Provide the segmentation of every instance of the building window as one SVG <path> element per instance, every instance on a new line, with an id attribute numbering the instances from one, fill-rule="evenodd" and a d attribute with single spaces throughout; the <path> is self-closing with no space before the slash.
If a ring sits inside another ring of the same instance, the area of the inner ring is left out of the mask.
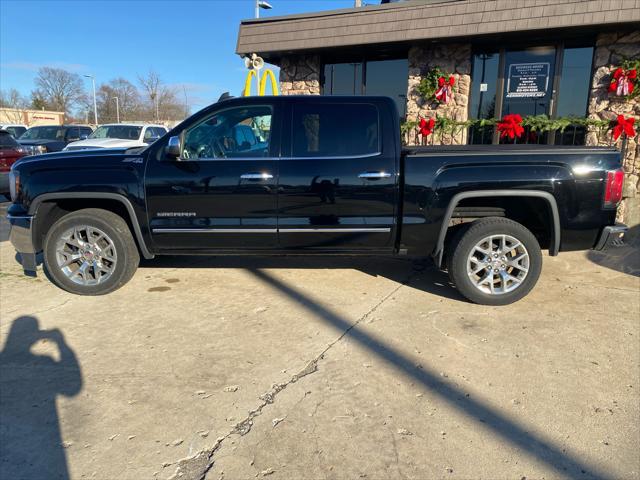
<path id="1" fill-rule="evenodd" d="M 577 47 L 575 48 L 565 48 L 562 63 L 562 74 L 560 78 L 559 91 L 556 113 L 557 117 L 567 117 L 571 116 L 580 117 L 586 116 L 591 79 L 593 52 L 593 47 Z M 586 131 L 585 127 L 572 126 L 567 128 L 564 132 L 556 132 L 555 143 L 561 145 L 585 144 Z"/>
<path id="2" fill-rule="evenodd" d="M 469 117 L 474 119 L 500 118 L 505 115 L 517 113 L 523 116 L 546 115 L 553 118 L 571 116 L 583 117 L 586 113 L 591 75 L 593 46 L 566 46 L 562 44 L 511 49 L 487 50 L 475 53 L 473 57 L 472 86 Z M 516 143 L 584 144 L 585 129 L 570 127 L 564 133 L 554 132 L 541 134 L 534 131 L 527 131 Z M 502 143 L 493 127 L 477 127 L 469 132 L 469 143 L 477 144 L 488 143 Z"/>
<path id="3" fill-rule="evenodd" d="M 397 59 L 374 60 L 345 63 L 330 63 L 324 65 L 322 84 L 322 94 L 327 95 L 379 95 L 391 97 L 395 100 L 400 117 L 404 118 L 406 111 L 406 101 L 408 70 L 408 62 L 407 58 Z"/>
<path id="4" fill-rule="evenodd" d="M 324 75 L 323 94 L 328 95 L 358 95 L 362 94 L 362 76 L 363 64 L 359 62 L 357 63 L 345 63 L 327 64 L 324 68 Z"/>
<path id="5" fill-rule="evenodd" d="M 494 118 L 496 115 L 496 94 L 498 87 L 498 72 L 500 55 L 498 51 L 491 52 L 482 52 L 474 55 L 472 61 L 473 92 L 471 96 L 469 117 L 473 119 L 481 119 Z M 469 133 L 469 142 L 473 144 L 491 144 L 493 139 L 493 126 L 486 126 L 484 127 L 471 127 Z"/>

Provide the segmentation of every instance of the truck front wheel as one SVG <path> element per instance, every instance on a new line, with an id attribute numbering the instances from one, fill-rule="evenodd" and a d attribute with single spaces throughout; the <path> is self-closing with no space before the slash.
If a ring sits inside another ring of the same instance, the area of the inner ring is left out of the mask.
<path id="1" fill-rule="evenodd" d="M 140 260 L 138 250 L 127 224 L 121 216 L 103 209 L 88 208 L 69 213 L 54 223 L 46 235 L 44 242 L 44 265 L 50 280 L 59 287 L 69 292 L 82 295 L 101 295 L 109 293 L 119 288 L 130 280 L 137 268 Z"/>
<path id="2" fill-rule="evenodd" d="M 540 247 L 534 235 L 522 225 L 506 218 L 492 217 L 474 221 L 469 227 L 460 231 L 452 241 L 448 267 L 450 278 L 462 295 L 474 303 L 489 305 L 505 305 L 510 304 L 526 296 L 535 285 L 540 275 L 542 264 L 542 256 Z"/>

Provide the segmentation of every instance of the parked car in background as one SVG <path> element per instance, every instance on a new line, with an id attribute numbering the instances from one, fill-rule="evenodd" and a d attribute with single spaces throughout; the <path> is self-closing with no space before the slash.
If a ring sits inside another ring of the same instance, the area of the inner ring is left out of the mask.
<path id="1" fill-rule="evenodd" d="M 95 130 L 87 139 L 74 142 L 66 146 L 65 151 L 74 150 L 80 150 L 102 148 L 131 148 L 145 146 L 149 145 L 164 135 L 167 131 L 166 127 L 160 125 L 138 124 L 108 124 L 102 125 Z"/>
<path id="2" fill-rule="evenodd" d="M 93 131 L 91 127 L 79 125 L 55 125 L 53 126 L 37 126 L 29 128 L 26 132 L 19 137 L 18 141 L 26 149 L 27 154 L 31 155 L 62 151 L 67 144 L 87 138 Z"/>
<path id="3" fill-rule="evenodd" d="M 19 124 L 0 124 L 0 130 L 6 130 L 12 137 L 16 139 L 20 137 L 28 128 L 27 126 Z"/>
<path id="4" fill-rule="evenodd" d="M 11 167 L 15 161 L 24 156 L 26 152 L 7 130 L 0 129 L 0 195 L 8 195 L 10 190 L 9 187 L 9 174 Z"/>

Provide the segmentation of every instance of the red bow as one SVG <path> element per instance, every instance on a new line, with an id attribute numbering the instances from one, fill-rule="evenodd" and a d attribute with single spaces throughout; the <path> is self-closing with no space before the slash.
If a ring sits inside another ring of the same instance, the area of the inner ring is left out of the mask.
<path id="1" fill-rule="evenodd" d="M 420 134 L 424 137 L 426 137 L 433 133 L 433 130 L 435 125 L 435 121 L 432 117 L 427 121 L 425 118 L 421 119 L 419 124 Z"/>
<path id="2" fill-rule="evenodd" d="M 504 116 L 502 120 L 497 124 L 497 128 L 500 133 L 500 137 L 503 138 L 507 136 L 512 139 L 516 137 L 521 137 L 524 132 L 524 129 L 521 124 L 523 118 L 518 114 L 509 114 Z"/>
<path id="3" fill-rule="evenodd" d="M 435 99 L 443 103 L 447 103 L 452 96 L 453 90 L 452 88 L 455 83 L 455 78 L 451 75 L 447 81 L 444 77 L 439 77 L 438 82 L 438 89 L 435 94 Z"/>
<path id="4" fill-rule="evenodd" d="M 617 140 L 623 132 L 628 138 L 634 137 L 636 134 L 634 127 L 635 118 L 632 117 L 626 118 L 622 115 L 618 115 L 616 124 L 613 129 L 613 134 L 614 140 Z"/>
<path id="5" fill-rule="evenodd" d="M 636 69 L 626 71 L 621 68 L 617 68 L 612 76 L 612 79 L 609 88 L 609 92 L 615 92 L 617 96 L 623 96 L 630 95 L 634 90 L 634 81 L 637 77 L 637 73 Z"/>

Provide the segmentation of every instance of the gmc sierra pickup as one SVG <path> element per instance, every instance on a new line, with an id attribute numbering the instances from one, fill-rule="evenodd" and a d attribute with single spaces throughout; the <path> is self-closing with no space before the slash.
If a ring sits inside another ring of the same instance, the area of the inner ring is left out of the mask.
<path id="1" fill-rule="evenodd" d="M 401 147 L 398 113 L 392 100 L 384 97 L 260 97 L 224 98 L 192 116 L 150 146 L 142 149 L 85 151 L 40 155 L 19 160 L 11 169 L 10 237 L 26 272 L 36 272 L 36 253 L 43 252 L 43 264 L 54 284 L 70 292 L 88 295 L 106 294 L 124 285 L 135 273 L 141 255 L 148 259 L 161 254 L 311 254 L 432 256 L 437 266 L 446 269 L 460 293 L 473 302 L 492 305 L 510 304 L 526 295 L 537 282 L 542 266 L 541 248 L 556 256 L 561 251 L 604 248 L 621 240 L 627 227 L 615 223 L 616 207 L 620 200 L 623 180 L 619 152 L 612 148 L 512 146 Z"/>

